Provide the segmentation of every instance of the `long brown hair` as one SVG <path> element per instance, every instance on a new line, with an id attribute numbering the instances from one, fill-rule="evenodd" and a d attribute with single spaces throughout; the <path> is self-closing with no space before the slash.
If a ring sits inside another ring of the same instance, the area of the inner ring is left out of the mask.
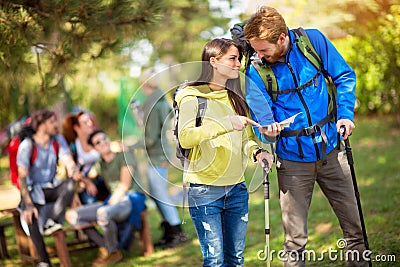
<path id="1" fill-rule="evenodd" d="M 220 57 L 227 53 L 227 52 L 232 45 L 237 48 L 239 52 L 239 60 L 240 62 L 243 54 L 242 47 L 231 39 L 221 38 L 217 38 L 208 42 L 205 46 L 202 53 L 202 70 L 200 75 L 198 79 L 192 82 L 188 82 L 188 86 L 197 86 L 205 84 L 209 84 L 212 79 L 214 74 L 214 70 L 210 62 L 210 57 Z M 241 90 L 240 77 L 233 79 L 228 79 L 225 85 L 225 88 L 228 92 L 228 96 L 233 107 L 235 111 L 238 115 L 247 116 L 248 114 L 248 107 Z"/>
<path id="2" fill-rule="evenodd" d="M 83 111 L 79 111 L 78 113 L 74 114 L 68 114 L 64 119 L 62 123 L 62 134 L 65 138 L 68 144 L 70 144 L 74 142 L 77 137 L 77 134 L 75 130 L 74 131 L 74 126 L 77 125 L 79 126 L 79 117 L 86 113 Z"/>

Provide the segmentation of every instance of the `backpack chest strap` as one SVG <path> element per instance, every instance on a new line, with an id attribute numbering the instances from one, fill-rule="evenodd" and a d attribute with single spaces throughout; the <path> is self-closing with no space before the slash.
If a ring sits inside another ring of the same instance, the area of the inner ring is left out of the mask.
<path id="1" fill-rule="evenodd" d="M 254 66 L 263 82 L 266 87 L 266 89 L 269 94 L 274 102 L 276 101 L 277 95 L 291 93 L 299 92 L 305 88 L 310 86 L 314 83 L 317 87 L 318 83 L 318 79 L 320 75 L 324 71 L 320 68 L 316 70 L 318 71 L 306 82 L 299 86 L 295 88 L 280 90 L 277 83 L 275 75 L 273 72 L 271 67 L 267 65 L 259 65 L 262 63 L 256 62 L 252 63 L 253 67 Z"/>
<path id="2" fill-rule="evenodd" d="M 319 70 L 314 76 L 305 83 L 301 85 L 296 88 L 281 90 L 273 90 L 270 86 L 271 83 L 267 82 L 269 88 L 266 89 L 270 92 L 272 93 L 270 94 L 277 94 L 275 95 L 281 94 L 285 94 L 290 93 L 299 92 L 305 88 L 311 86 L 315 81 L 315 84 L 318 84 L 318 77 L 320 76 L 321 72 L 321 70 Z M 269 76 L 267 76 L 266 79 L 268 81 L 273 79 Z"/>

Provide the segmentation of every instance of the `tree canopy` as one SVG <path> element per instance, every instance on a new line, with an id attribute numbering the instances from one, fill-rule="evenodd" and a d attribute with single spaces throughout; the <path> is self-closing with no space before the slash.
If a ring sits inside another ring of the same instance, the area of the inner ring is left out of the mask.
<path id="1" fill-rule="evenodd" d="M 14 109 L 14 115 L 23 112 L 21 104 L 31 107 L 38 107 L 53 103 L 55 99 L 65 92 L 65 78 L 76 74 L 76 67 L 78 63 L 104 57 L 106 53 L 119 53 L 133 37 L 144 36 L 146 28 L 160 18 L 161 10 L 161 2 L 156 0 L 141 0 L 137 1 L 121 0 L 108 1 L 104 0 L 61 0 L 43 0 L 27 1 L 0 1 L 0 31 L 2 36 L 0 44 L 1 75 L 0 80 L 4 95 L 2 106 L 11 105 Z M 7 114 L 0 114 L 2 125 Z M 1 112 L 7 112 L 3 108 Z"/>
<path id="2" fill-rule="evenodd" d="M 340 24 L 343 29 L 350 34 L 346 38 L 337 42 L 343 55 L 355 70 L 357 75 L 357 110 L 360 114 L 381 113 L 385 114 L 392 113 L 396 113 L 400 115 L 400 82 L 398 78 L 400 74 L 400 6 L 396 1 L 384 0 L 368 1 L 363 4 L 355 4 L 354 1 L 350 1 L 345 5 L 345 9 L 348 14 L 352 14 L 352 23 Z"/>
<path id="3" fill-rule="evenodd" d="M 54 104 L 61 99 L 69 99 L 76 105 L 84 105 L 104 115 L 114 116 L 113 107 L 116 96 L 106 97 L 112 84 L 117 87 L 121 78 L 129 77 L 133 66 L 137 69 L 162 62 L 171 65 L 200 59 L 200 52 L 208 39 L 226 34 L 232 23 L 232 11 L 241 1 L 229 0 L 208 1 L 200 0 L 35 0 L 0 1 L 0 84 L 3 96 L 0 100 L 0 126 L 5 126 L 12 120 L 26 114 L 33 109 Z M 396 0 L 338 1 L 305 1 L 284 0 L 270 2 L 284 14 L 290 27 L 319 27 L 330 37 L 357 74 L 357 111 L 361 114 L 399 112 L 399 83 L 398 78 L 400 71 L 399 46 L 400 26 L 400 7 Z M 242 19 L 250 15 L 242 14 Z"/>

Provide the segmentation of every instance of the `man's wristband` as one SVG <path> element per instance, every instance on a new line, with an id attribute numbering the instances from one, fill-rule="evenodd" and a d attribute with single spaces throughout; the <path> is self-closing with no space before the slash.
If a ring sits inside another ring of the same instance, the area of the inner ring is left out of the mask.
<path id="1" fill-rule="evenodd" d="M 27 204 L 29 205 L 23 205 L 22 207 L 23 212 L 24 211 L 35 208 L 34 204 Z"/>

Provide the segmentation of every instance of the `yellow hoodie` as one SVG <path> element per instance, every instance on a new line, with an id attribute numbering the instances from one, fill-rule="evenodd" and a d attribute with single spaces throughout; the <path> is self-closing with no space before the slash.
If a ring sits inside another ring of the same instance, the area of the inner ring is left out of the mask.
<path id="1" fill-rule="evenodd" d="M 178 136 L 182 147 L 192 149 L 189 158 L 189 165 L 186 177 L 186 181 L 191 183 L 204 184 L 219 186 L 232 185 L 244 181 L 244 172 L 248 163 L 247 157 L 251 159 L 253 151 L 259 147 L 255 140 L 255 136 L 251 125 L 248 125 L 245 130 L 241 131 L 234 130 L 228 116 L 236 115 L 228 97 L 228 90 L 212 91 L 208 85 L 203 85 L 194 87 L 187 87 L 181 90 L 176 96 L 176 100 L 179 107 Z M 198 103 L 197 96 L 207 98 L 207 108 L 201 126 L 195 128 L 195 123 L 198 107 Z"/>

